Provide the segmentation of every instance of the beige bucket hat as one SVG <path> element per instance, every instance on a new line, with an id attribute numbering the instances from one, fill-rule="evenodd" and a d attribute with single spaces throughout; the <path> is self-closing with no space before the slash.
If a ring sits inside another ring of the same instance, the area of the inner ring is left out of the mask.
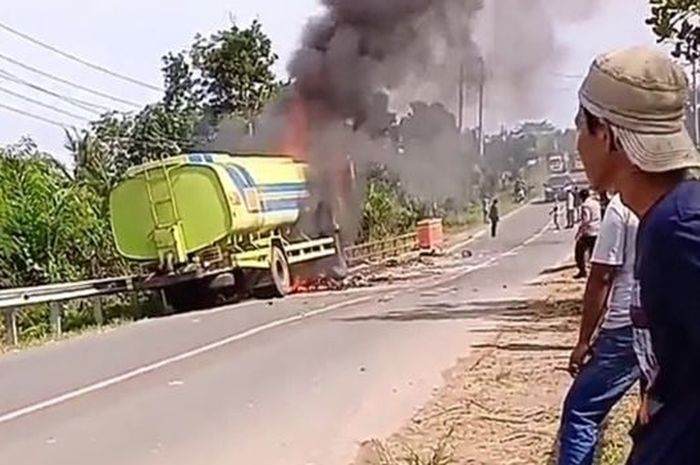
<path id="1" fill-rule="evenodd" d="M 688 95 L 688 80 L 682 68 L 659 50 L 646 47 L 633 47 L 597 56 L 592 64 L 579 92 L 580 103 L 586 110 L 609 123 L 631 161 L 643 171 L 657 173 L 700 167 L 700 158 L 685 126 L 684 110 Z"/>

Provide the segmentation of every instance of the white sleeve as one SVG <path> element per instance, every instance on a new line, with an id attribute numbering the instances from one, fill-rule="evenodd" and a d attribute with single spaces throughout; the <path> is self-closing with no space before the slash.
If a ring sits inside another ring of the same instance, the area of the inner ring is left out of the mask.
<path id="1" fill-rule="evenodd" d="M 591 260 L 594 263 L 602 265 L 615 266 L 622 266 L 625 261 L 625 245 L 627 230 L 627 222 L 623 214 L 616 208 L 608 208 L 602 222 Z"/>

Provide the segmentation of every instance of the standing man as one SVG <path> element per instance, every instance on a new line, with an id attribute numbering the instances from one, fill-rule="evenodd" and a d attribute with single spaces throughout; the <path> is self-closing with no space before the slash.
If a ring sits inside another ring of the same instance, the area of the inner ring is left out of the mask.
<path id="1" fill-rule="evenodd" d="M 558 200 L 555 200 L 553 207 L 549 214 L 552 219 L 554 225 L 555 231 L 561 231 L 561 228 L 559 220 L 559 204 Z"/>
<path id="2" fill-rule="evenodd" d="M 688 465 L 700 462 L 700 181 L 694 180 L 692 170 L 700 168 L 700 158 L 684 124 L 684 106 L 688 96 L 688 81 L 682 69 L 659 50 L 635 47 L 601 55 L 595 59 L 579 92 L 580 110 L 577 119 L 579 149 L 591 183 L 597 188 L 618 190 L 624 203 L 640 218 L 635 272 L 640 290 L 637 313 L 642 314 L 651 342 L 644 345 L 645 352 L 655 357 L 638 420 L 633 432 L 634 445 L 628 465 Z"/>
<path id="3" fill-rule="evenodd" d="M 575 260 L 579 271 L 574 279 L 582 279 L 587 277 L 587 259 L 592 254 L 600 228 L 601 218 L 600 204 L 596 200 L 591 197 L 590 192 L 586 189 L 579 190 L 579 196 L 581 203 L 581 223 L 576 236 L 575 251 Z"/>
<path id="4" fill-rule="evenodd" d="M 567 186 L 566 191 L 566 229 L 572 229 L 575 224 L 575 194 L 572 186 Z"/>
<path id="5" fill-rule="evenodd" d="M 495 238 L 497 234 L 497 227 L 500 220 L 500 217 L 498 205 L 498 199 L 494 199 L 491 205 L 489 213 L 489 217 L 491 224 L 491 237 Z"/>
<path id="6" fill-rule="evenodd" d="M 633 331 L 630 311 L 634 282 L 635 246 L 638 220 L 617 195 L 613 199 L 604 218 L 593 254 L 591 270 L 583 300 L 583 312 L 578 341 L 570 357 L 569 370 L 575 380 L 569 391 L 564 404 L 560 432 L 559 465 L 593 465 L 594 458 L 603 421 L 613 407 L 639 378 L 639 370 L 633 342 Z"/>

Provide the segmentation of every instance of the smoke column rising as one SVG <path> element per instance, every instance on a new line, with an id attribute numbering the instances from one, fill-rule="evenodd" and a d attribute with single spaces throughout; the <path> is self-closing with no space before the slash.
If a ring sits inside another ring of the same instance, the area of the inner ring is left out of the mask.
<path id="1" fill-rule="evenodd" d="M 220 128 L 215 146 L 222 149 L 285 150 L 291 145 L 304 152 L 317 179 L 326 180 L 318 195 L 323 198 L 333 197 L 336 176 L 350 156 L 356 164 L 360 180 L 372 164 L 382 164 L 399 176 L 404 187 L 410 193 L 428 201 L 439 201 L 448 197 L 463 198 L 468 192 L 473 158 L 456 128 L 455 119 L 460 70 L 463 66 L 468 106 L 474 104 L 483 72 L 486 76 L 489 100 L 500 106 L 498 113 L 508 115 L 510 121 L 531 115 L 533 110 L 545 111 L 551 95 L 543 84 L 548 82 L 546 75 L 567 52 L 557 42 L 556 29 L 557 23 L 587 20 L 594 16 L 600 2 L 594 0 L 321 0 L 327 12 L 310 20 L 303 35 L 301 45 L 287 66 L 294 86 L 291 93 L 269 107 L 258 123 L 255 138 L 245 138 L 235 124 Z M 345 228 L 358 222 L 360 205 L 336 205 L 332 208 L 346 216 L 341 222 Z M 280 143 L 280 139 L 287 139 L 291 128 L 303 141 Z M 402 133 L 389 137 L 385 130 L 391 125 Z"/>

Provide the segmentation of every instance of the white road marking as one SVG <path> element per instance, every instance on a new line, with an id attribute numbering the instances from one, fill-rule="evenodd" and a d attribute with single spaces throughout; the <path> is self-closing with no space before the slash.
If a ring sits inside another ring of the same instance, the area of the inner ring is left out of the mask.
<path id="1" fill-rule="evenodd" d="M 441 286 L 445 284 L 464 277 L 474 272 L 494 265 L 503 258 L 515 255 L 526 247 L 542 237 L 547 231 L 547 225 L 538 232 L 520 244 L 479 264 L 475 265 L 469 266 L 464 270 L 428 284 L 431 286 Z"/>
<path id="2" fill-rule="evenodd" d="M 310 317 L 316 316 L 346 307 L 369 301 L 373 297 L 363 297 L 323 307 L 313 311 L 308 312 L 304 315 L 297 315 L 265 324 L 231 336 L 226 338 L 151 364 L 140 367 L 116 376 L 74 390 L 41 402 L 0 415 L 0 425 L 11 421 L 66 402 L 74 399 L 112 386 L 155 371 L 168 366 L 197 356 L 270 330 L 294 323 Z"/>
<path id="3" fill-rule="evenodd" d="M 177 363 L 274 329 L 350 306 L 370 301 L 376 299 L 376 293 L 326 306 L 307 312 L 267 323 L 192 350 L 131 370 L 119 375 L 76 389 L 46 400 L 0 415 L 0 425 L 17 419 L 64 403 L 77 398 L 127 381 Z M 477 265 L 470 266 L 463 270 L 438 280 L 428 278 L 422 284 L 411 286 L 415 290 L 420 291 L 430 287 L 441 286 L 479 270 L 491 266 L 514 250 L 519 250 L 538 239 L 547 231 L 546 227 L 519 245 L 501 254 L 495 256 Z M 200 316 L 248 306 L 248 302 L 234 306 L 207 312 L 199 312 Z"/>

